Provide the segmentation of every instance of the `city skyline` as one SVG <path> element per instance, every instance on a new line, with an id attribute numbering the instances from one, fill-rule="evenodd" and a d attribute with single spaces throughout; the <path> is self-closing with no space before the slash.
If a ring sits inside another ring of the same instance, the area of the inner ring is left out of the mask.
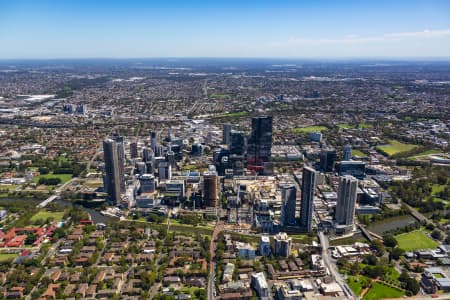
<path id="1" fill-rule="evenodd" d="M 87 1 L 78 1 L 74 3 L 62 3 L 55 1 L 16 1 L 0 3 L 0 59 L 103 58 L 189 57 L 324 58 L 448 58 L 450 51 L 450 3 L 445 1 L 382 1 L 361 3 L 353 1 L 335 3 L 331 1 L 274 2 L 268 1 L 248 1 L 242 4 L 236 1 L 218 2 L 194 1 L 187 4 L 180 1 L 154 1 L 148 2 L 135 0 L 130 3 L 115 1 L 91 3 Z"/>

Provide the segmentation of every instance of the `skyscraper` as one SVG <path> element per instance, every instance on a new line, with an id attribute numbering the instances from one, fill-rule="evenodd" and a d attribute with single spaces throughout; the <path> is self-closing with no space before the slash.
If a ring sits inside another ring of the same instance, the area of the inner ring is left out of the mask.
<path id="1" fill-rule="evenodd" d="M 316 172 L 313 168 L 305 166 L 303 169 L 302 182 L 301 202 L 300 217 L 300 226 L 302 231 L 309 232 L 312 230 L 312 224 L 313 208 L 314 196 L 316 181 Z"/>
<path id="2" fill-rule="evenodd" d="M 334 168 L 334 164 L 337 156 L 336 151 L 337 150 L 330 148 L 326 148 L 328 149 L 322 149 L 320 153 L 320 167 L 322 171 L 327 172 L 332 172 Z"/>
<path id="3" fill-rule="evenodd" d="M 248 141 L 248 161 L 250 165 L 261 166 L 266 162 L 269 162 L 271 158 L 272 138 L 272 116 L 260 116 L 252 118 L 252 129 L 251 134 Z"/>
<path id="4" fill-rule="evenodd" d="M 216 171 L 210 171 L 212 170 L 205 172 L 203 175 L 203 201 L 205 206 L 208 207 L 216 207 L 218 198 L 218 194 L 219 186 L 218 177 Z"/>
<path id="5" fill-rule="evenodd" d="M 349 227 L 353 225 L 354 216 L 355 212 L 355 206 L 357 194 L 357 187 L 358 183 L 357 179 L 351 176 L 344 176 L 340 178 L 338 193 L 338 197 L 336 209 L 336 213 L 335 218 L 338 225 L 343 225 Z"/>
<path id="6" fill-rule="evenodd" d="M 155 179 L 153 175 L 151 174 L 144 174 L 139 177 L 140 187 L 140 192 L 143 193 L 151 193 L 155 191 Z"/>
<path id="7" fill-rule="evenodd" d="M 243 132 L 239 131 L 232 130 L 230 133 L 230 146 L 229 150 L 231 155 L 239 155 L 237 156 L 245 155 L 246 151 L 246 140 Z"/>
<path id="8" fill-rule="evenodd" d="M 281 222 L 283 226 L 292 225 L 296 224 L 295 216 L 296 208 L 296 196 L 297 190 L 294 184 L 285 184 L 280 187 L 281 189 L 282 204 L 281 209 Z"/>
<path id="9" fill-rule="evenodd" d="M 232 125 L 230 123 L 226 123 L 224 124 L 223 125 L 223 135 L 222 144 L 229 145 L 231 141 L 231 135 Z"/>
<path id="10" fill-rule="evenodd" d="M 130 156 L 133 160 L 133 158 L 137 158 L 138 156 L 138 147 L 137 140 L 135 139 L 130 142 Z"/>
<path id="11" fill-rule="evenodd" d="M 116 142 L 118 157 L 118 164 L 119 176 L 121 180 L 120 183 L 120 192 L 123 193 L 125 192 L 125 184 L 124 175 L 125 169 L 124 171 L 125 159 L 125 154 L 124 137 L 117 134 L 112 136 L 112 139 Z"/>
<path id="12" fill-rule="evenodd" d="M 156 147 L 158 143 L 157 138 L 157 133 L 154 131 L 153 130 L 150 134 L 150 143 L 151 149 L 152 149 L 155 154 L 156 152 Z"/>
<path id="13" fill-rule="evenodd" d="M 347 145 L 344 147 L 344 151 L 343 160 L 346 161 L 350 161 L 352 156 L 352 147 L 351 145 Z"/>
<path id="14" fill-rule="evenodd" d="M 121 175 L 119 163 L 119 149 L 116 142 L 112 139 L 108 139 L 103 142 L 105 169 L 104 183 L 105 189 L 111 202 L 116 203 L 121 200 L 121 184 L 124 178 L 119 175 Z"/>

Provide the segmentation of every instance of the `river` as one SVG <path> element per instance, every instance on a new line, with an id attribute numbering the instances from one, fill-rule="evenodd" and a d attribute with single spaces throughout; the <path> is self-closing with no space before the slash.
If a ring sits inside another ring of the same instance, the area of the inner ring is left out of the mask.
<path id="1" fill-rule="evenodd" d="M 389 218 L 370 224 L 367 228 L 368 230 L 380 235 L 383 235 L 384 232 L 395 229 L 407 226 L 416 222 L 415 218 L 408 214 L 406 215 L 405 215 Z"/>

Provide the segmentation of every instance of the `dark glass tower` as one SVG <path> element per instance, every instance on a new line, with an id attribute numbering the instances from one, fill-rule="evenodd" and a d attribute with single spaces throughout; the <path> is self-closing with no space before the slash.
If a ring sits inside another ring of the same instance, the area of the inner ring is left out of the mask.
<path id="1" fill-rule="evenodd" d="M 306 232 L 310 232 L 312 229 L 313 204 L 314 200 L 314 195 L 316 180 L 316 172 L 313 168 L 309 167 L 304 167 L 303 170 L 302 181 L 302 185 L 300 217 L 300 226 L 302 231 Z"/>
<path id="2" fill-rule="evenodd" d="M 103 142 L 105 169 L 104 183 L 105 189 L 111 202 L 116 203 L 121 200 L 121 184 L 124 178 L 120 176 L 121 174 L 119 164 L 119 148 L 114 140 L 108 139 Z"/>
<path id="3" fill-rule="evenodd" d="M 271 158 L 272 138 L 272 116 L 261 116 L 259 117 L 254 117 L 252 120 L 252 129 L 251 134 L 248 141 L 248 153 L 247 160 L 250 165 L 261 166 L 266 162 L 269 162 Z"/>

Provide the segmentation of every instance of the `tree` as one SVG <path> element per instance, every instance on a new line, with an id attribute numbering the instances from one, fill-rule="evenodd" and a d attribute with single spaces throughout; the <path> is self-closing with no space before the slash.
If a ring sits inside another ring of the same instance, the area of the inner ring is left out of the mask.
<path id="1" fill-rule="evenodd" d="M 379 240 L 373 240 L 375 241 L 371 242 L 371 246 L 376 253 L 377 256 L 382 256 L 384 254 L 385 250 L 383 243 Z"/>
<path id="2" fill-rule="evenodd" d="M 440 231 L 436 229 L 432 231 L 431 236 L 432 237 L 437 240 L 441 240 L 443 237 L 441 231 Z"/>
<path id="3" fill-rule="evenodd" d="M 419 292 L 420 288 L 419 284 L 416 279 L 410 277 L 406 280 L 405 285 L 405 289 L 410 292 L 411 292 L 412 295 L 416 295 Z"/>
<path id="4" fill-rule="evenodd" d="M 394 248 L 398 244 L 396 239 L 392 235 L 388 235 L 384 237 L 383 240 L 385 246 L 388 247 Z"/>
<path id="5" fill-rule="evenodd" d="M 402 249 L 397 247 L 395 248 L 393 248 L 389 255 L 389 259 L 397 260 L 406 252 Z"/>

